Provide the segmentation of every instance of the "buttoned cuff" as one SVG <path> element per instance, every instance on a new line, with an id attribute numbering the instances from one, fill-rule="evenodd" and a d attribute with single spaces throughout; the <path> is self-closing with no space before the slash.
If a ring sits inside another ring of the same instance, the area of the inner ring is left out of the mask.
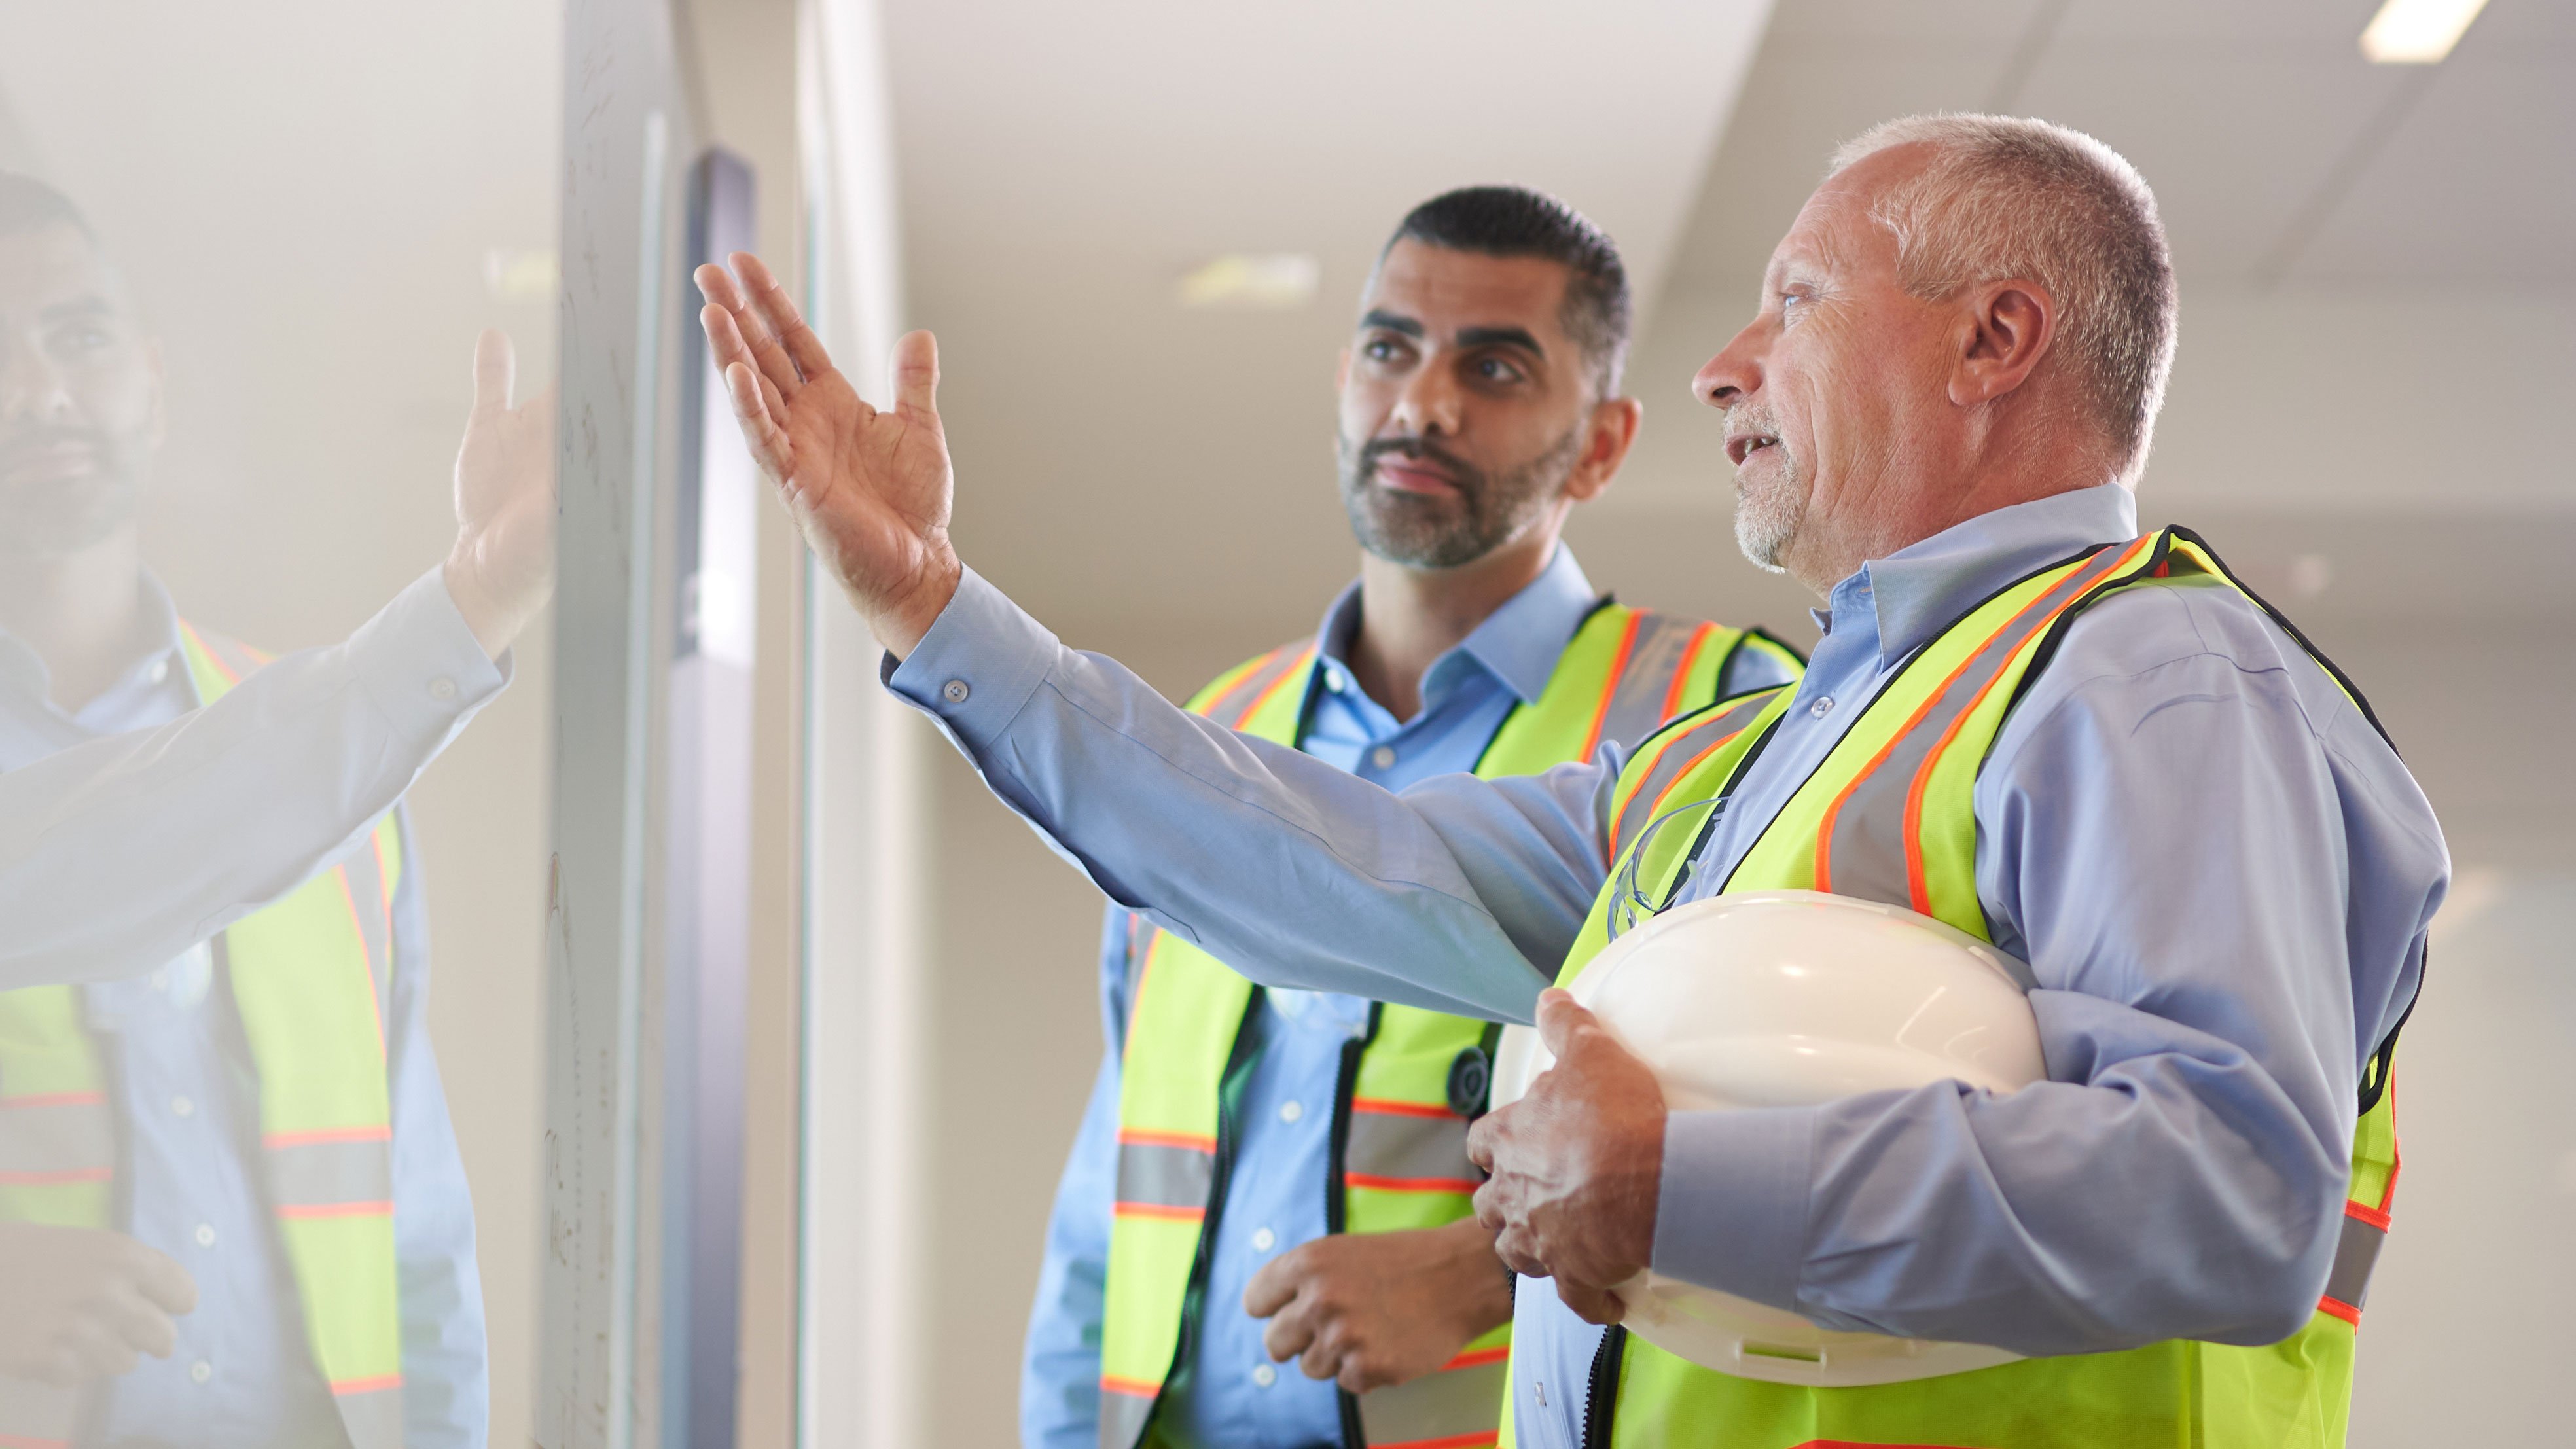
<path id="1" fill-rule="evenodd" d="M 970 568 L 963 570 L 956 592 L 914 650 L 898 664 L 888 656 L 880 677 L 898 697 L 934 716 L 965 748 L 979 756 L 1004 734 L 1054 666 L 1063 649 L 1060 640 Z"/>
<path id="2" fill-rule="evenodd" d="M 1794 1312 L 1804 1253 L 1815 1115 L 1811 1108 L 1767 1108 L 1729 1111 L 1677 1111 L 1668 1113 L 1652 1257 L 1655 1272 Z"/>
<path id="3" fill-rule="evenodd" d="M 433 567 L 351 635 L 346 647 L 349 667 L 398 738 L 414 746 L 445 739 L 507 686 L 514 672 L 507 652 L 498 664 L 487 655 L 448 593 L 441 570 Z"/>

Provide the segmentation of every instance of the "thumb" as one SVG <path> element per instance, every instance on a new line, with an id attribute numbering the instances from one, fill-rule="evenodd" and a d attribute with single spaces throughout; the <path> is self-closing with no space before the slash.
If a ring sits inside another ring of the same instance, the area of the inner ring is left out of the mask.
<path id="1" fill-rule="evenodd" d="M 1290 1264 L 1294 1254 L 1283 1254 L 1263 1266 L 1248 1282 L 1242 1300 L 1245 1313 L 1255 1319 L 1269 1319 L 1295 1299 L 1299 1284 L 1298 1275 Z"/>
<path id="2" fill-rule="evenodd" d="M 512 343 L 506 334 L 496 329 L 485 329 L 478 336 L 474 360 L 475 408 L 478 413 L 492 414 L 507 410 L 514 386 L 515 358 Z"/>
<path id="3" fill-rule="evenodd" d="M 1536 1023 L 1543 1043 L 1551 1055 L 1561 1060 L 1567 1055 L 1574 1032 L 1596 1023 L 1596 1018 L 1568 992 L 1562 989 L 1550 988 L 1539 995 Z"/>
<path id="4" fill-rule="evenodd" d="M 915 330 L 900 338 L 895 345 L 891 364 L 898 410 L 937 417 L 935 396 L 939 373 L 935 336 L 927 330 Z"/>

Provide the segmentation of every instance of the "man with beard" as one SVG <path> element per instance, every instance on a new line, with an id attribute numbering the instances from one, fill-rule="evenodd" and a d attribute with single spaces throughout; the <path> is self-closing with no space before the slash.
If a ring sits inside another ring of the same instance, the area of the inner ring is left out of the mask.
<path id="1" fill-rule="evenodd" d="M 1058 1194 L 1024 1366 L 1023 1439 L 1032 1446 L 1134 1446 L 1147 1430 L 1172 1445 L 1454 1442 L 1495 1429 L 1512 1294 L 1487 1232 L 1470 1217 L 1465 1126 L 1482 1106 L 1493 1031 L 1487 1022 L 1322 991 L 1260 990 L 1192 945 L 1112 907 L 1103 933 L 1102 988 L 1108 1049 Z M 1385 246 L 1339 372 L 1340 492 L 1361 551 L 1360 576 L 1326 609 L 1319 631 L 1222 674 L 1191 707 L 1391 789 L 1443 772 L 1526 773 L 1633 742 L 1671 714 L 1794 676 L 1796 656 L 1763 635 L 1623 608 L 1598 593 L 1558 537 L 1570 509 L 1608 488 L 1638 429 L 1642 405 L 1618 394 L 1630 307 L 1622 262 L 1609 238 L 1558 201 L 1520 188 L 1476 187 L 1439 195 L 1408 214 Z M 1307 1382 L 1273 1366 L 1297 1357 Z"/>
<path id="2" fill-rule="evenodd" d="M 1449 775 L 1392 794 L 1164 706 L 1114 663 L 1069 651 L 960 562 L 944 533 L 952 482 L 935 406 L 936 349 L 925 333 L 898 344 L 894 408 L 869 409 L 756 266 L 751 298 L 710 275 L 712 333 L 748 440 L 894 660 L 889 686 L 937 719 L 995 789 L 1117 901 L 1286 985 L 1534 1016 L 1556 1066 L 1472 1130 L 1478 1213 L 1524 1280 L 1516 1299 L 1508 1426 L 1523 1445 L 1973 1445 L 2002 1449 L 2240 1443 L 2324 1449 L 2344 1442 L 2359 1317 L 2397 1175 L 2389 1068 L 2449 872 L 2438 823 L 2359 693 L 2186 529 L 2138 536 L 2134 498 L 2174 354 L 2179 297 L 2154 197 L 2132 166 L 2095 139 L 2031 118 L 1941 115 L 1893 120 L 1846 145 L 1773 254 L 1756 315 L 1697 375 L 1697 395 L 1726 411 L 1750 551 L 1819 594 L 1825 633 L 1800 683 L 1686 718 L 1633 756 L 1494 782 Z M 2050 1079 L 2005 1095 L 1950 1082 L 1740 1111 L 1668 1110 L 1654 1074 L 1564 991 L 1601 951 L 1612 912 L 1816 887 L 1933 917 L 2019 959 Z M 1690 1364 L 1620 1330 L 1619 1286 L 1647 1268 L 1844 1330 L 1993 1345 L 2026 1357 L 1969 1373 L 1829 1387 Z M 1720 801 L 1687 830 L 1641 831 L 1660 812 Z"/>
<path id="3" fill-rule="evenodd" d="M 0 1345 L 0 1443 L 386 1446 L 481 1443 L 486 1415 L 484 1343 L 470 1204 L 425 1028 L 426 913 L 400 791 L 507 678 L 507 647 L 551 590 L 551 408 L 512 408 L 508 341 L 486 333 L 475 360 L 477 400 L 456 467 L 458 538 L 446 564 L 414 584 L 346 643 L 273 661 L 182 619 L 141 560 L 138 516 L 164 429 L 160 352 L 79 211 L 41 182 L 0 173 L 0 790 L 12 817 L 0 841 L 10 911 L 0 995 Z"/>

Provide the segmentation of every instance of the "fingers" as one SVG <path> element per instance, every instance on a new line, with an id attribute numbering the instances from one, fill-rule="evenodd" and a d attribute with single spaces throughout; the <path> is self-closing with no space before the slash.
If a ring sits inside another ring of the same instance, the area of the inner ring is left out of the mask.
<path id="1" fill-rule="evenodd" d="M 170 1357 L 176 1346 L 175 1324 L 170 1316 L 144 1298 L 137 1285 L 136 1289 L 121 1290 L 108 1295 L 101 1307 L 101 1314 L 110 1330 L 120 1342 L 134 1350 L 164 1359 Z"/>
<path id="2" fill-rule="evenodd" d="M 1316 1337 L 1316 1327 L 1310 1314 L 1302 1305 L 1271 1318 L 1263 1333 L 1264 1350 L 1273 1362 L 1282 1362 L 1301 1356 L 1313 1343 Z"/>
<path id="3" fill-rule="evenodd" d="M 750 293 L 751 301 L 771 330 L 779 337 L 790 360 L 806 380 L 832 371 L 827 351 L 770 269 L 753 253 L 736 252 L 731 259 Z"/>
<path id="4" fill-rule="evenodd" d="M 172 1258 L 139 1242 L 134 1241 L 126 1268 L 136 1288 L 146 1300 L 169 1314 L 183 1315 L 193 1311 L 197 1303 L 197 1288 L 191 1275 Z"/>
<path id="5" fill-rule="evenodd" d="M 514 385 L 515 365 L 514 349 L 507 335 L 496 329 L 485 329 L 479 334 L 474 357 L 475 409 L 479 412 L 496 413 L 508 410 Z"/>
<path id="6" fill-rule="evenodd" d="M 1303 1274 L 1302 1247 L 1273 1259 L 1251 1277 L 1243 1295 L 1244 1309 L 1249 1316 L 1258 1319 L 1270 1318 L 1288 1306 L 1296 1297 Z M 1273 1359 L 1285 1359 L 1286 1353 L 1274 1352 Z"/>
<path id="7" fill-rule="evenodd" d="M 1467 1154 L 1473 1164 L 1490 1176 L 1493 1171 L 1496 1138 L 1503 1131 L 1497 1122 L 1513 1109 L 1506 1107 L 1480 1117 L 1470 1126 L 1467 1138 Z"/>
<path id="8" fill-rule="evenodd" d="M 772 477 L 783 481 L 791 476 L 787 438 L 769 411 L 767 382 L 748 365 L 737 361 L 728 367 L 725 376 L 739 425 L 755 462 Z"/>
<path id="9" fill-rule="evenodd" d="M 1560 1061 L 1567 1055 L 1574 1032 L 1596 1020 L 1592 1014 L 1575 1001 L 1571 993 L 1559 988 L 1551 988 L 1539 994 L 1537 1024 L 1543 1043 L 1550 1053 Z"/>
<path id="10" fill-rule="evenodd" d="M 892 367 L 898 411 L 935 418 L 938 363 L 935 337 L 927 330 L 915 330 L 898 339 L 894 350 Z"/>
<path id="11" fill-rule="evenodd" d="M 756 367 L 785 397 L 793 397 L 803 381 L 795 365 L 743 286 L 721 269 L 711 265 L 701 267 L 694 276 L 710 303 L 726 312 L 742 348 L 738 357 L 719 357 L 727 367 L 738 360 Z"/>

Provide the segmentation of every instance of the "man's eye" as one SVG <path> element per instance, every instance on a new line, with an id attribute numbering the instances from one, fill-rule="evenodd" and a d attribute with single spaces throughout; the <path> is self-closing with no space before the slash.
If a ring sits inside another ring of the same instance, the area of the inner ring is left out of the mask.
<path id="1" fill-rule="evenodd" d="M 94 326 L 84 326 L 70 329 L 58 335 L 59 343 L 68 351 L 83 352 L 92 351 L 112 345 L 115 339 L 107 329 Z"/>
<path id="2" fill-rule="evenodd" d="M 1515 381 L 1521 377 L 1519 370 L 1500 358 L 1487 357 L 1478 361 L 1476 369 L 1478 375 L 1488 381 L 1502 382 Z"/>
<path id="3" fill-rule="evenodd" d="M 1363 355 L 1372 361 L 1387 362 L 1397 360 L 1402 353 L 1398 344 L 1382 339 L 1370 341 L 1363 349 Z"/>

